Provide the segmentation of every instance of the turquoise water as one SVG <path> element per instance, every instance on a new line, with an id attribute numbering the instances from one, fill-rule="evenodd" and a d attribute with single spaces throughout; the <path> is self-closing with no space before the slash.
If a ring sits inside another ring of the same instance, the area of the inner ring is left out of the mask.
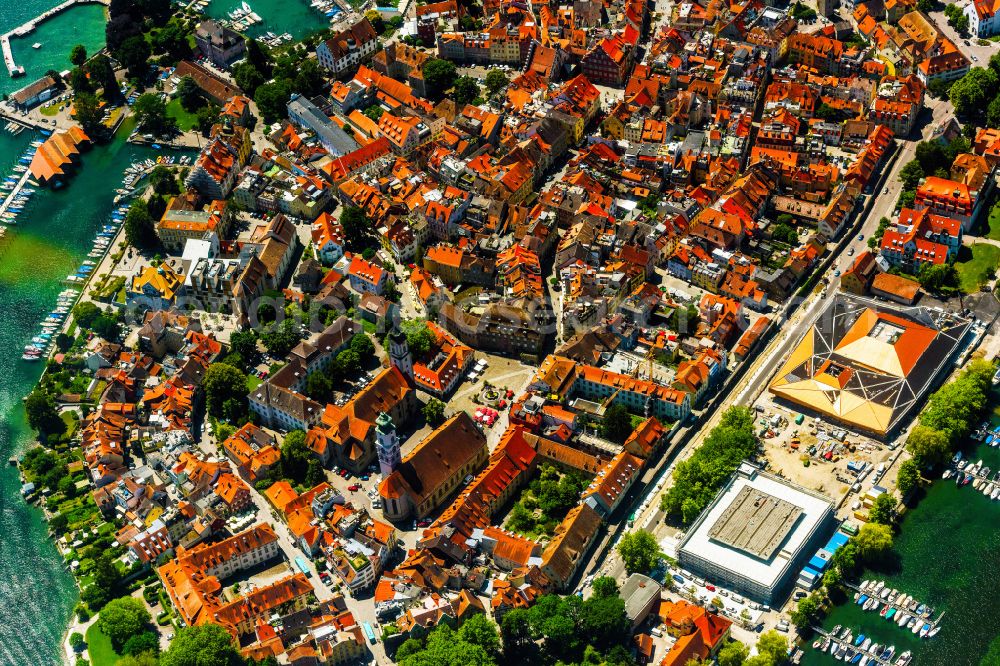
<path id="1" fill-rule="evenodd" d="M 851 627 L 856 637 L 859 628 L 876 643 L 896 645 L 896 655 L 907 649 L 913 653 L 915 664 L 977 665 L 994 666 L 1000 662 L 1000 556 L 1000 501 L 991 501 L 970 485 L 959 489 L 951 479 L 934 482 L 916 508 L 905 516 L 896 542 L 899 564 L 884 572 L 869 572 L 865 577 L 885 580 L 888 586 L 905 592 L 934 607 L 936 613 L 945 612 L 941 631 L 934 639 L 923 640 L 883 619 L 874 611 L 866 613 L 853 603 L 837 607 L 823 624 L 827 630 L 838 624 Z M 1000 450 L 982 444 L 967 452 L 972 461 L 981 459 L 996 472 L 1000 467 Z M 827 654 L 818 655 L 809 645 L 802 663 L 808 666 L 840 663 Z M 1000 417 L 993 420 L 1000 425 Z"/>
<path id="2" fill-rule="evenodd" d="M 105 7 L 99 4 L 87 4 L 70 8 L 42 23 L 35 31 L 24 37 L 11 39 L 11 46 L 16 62 L 25 67 L 26 75 L 17 79 L 8 78 L 5 67 L 0 73 L 0 93 L 9 93 L 44 75 L 48 69 L 61 71 L 72 68 L 68 58 L 71 48 L 76 44 L 83 44 L 91 54 L 104 46 L 105 26 Z M 0 2 L 0 32 L 5 32 L 19 25 L 50 7 L 59 4 L 58 0 L 23 0 L 19 2 Z M 38 50 L 31 47 L 36 42 L 42 45 Z"/>
<path id="3" fill-rule="evenodd" d="M 20 500 L 17 471 L 6 464 L 7 458 L 20 452 L 32 442 L 32 434 L 25 422 L 20 399 L 30 391 L 41 371 L 40 364 L 24 363 L 19 352 L 35 333 L 39 321 L 53 307 L 63 279 L 85 260 L 96 232 L 110 219 L 115 188 L 120 186 L 121 175 L 128 163 L 157 153 L 119 141 L 85 153 L 81 169 L 63 190 L 37 192 L 14 228 L 14 239 L 0 255 L 0 372 L 0 458 L 0 579 L 0 666 L 59 663 L 59 645 L 78 593 L 71 576 L 63 569 L 60 556 L 48 538 L 41 513 Z M 0 171 L 5 177 L 33 137 L 26 132 L 17 137 L 0 133 Z"/>
<path id="4" fill-rule="evenodd" d="M 248 0 L 251 10 L 262 18 L 262 22 L 250 27 L 246 32 L 249 36 L 257 37 L 267 32 L 272 32 L 276 34 L 289 33 L 296 39 L 329 26 L 329 19 L 309 5 L 309 0 Z M 204 11 L 209 16 L 216 18 L 228 18 L 228 13 L 242 6 L 242 0 L 213 0 Z"/>
<path id="5" fill-rule="evenodd" d="M 25 422 L 21 401 L 37 380 L 41 370 L 40 364 L 28 364 L 20 360 L 20 351 L 37 329 L 37 323 L 53 307 L 64 277 L 75 270 L 85 258 L 95 232 L 109 219 L 114 191 L 128 162 L 149 152 L 120 142 L 85 153 L 81 170 L 64 190 L 37 192 L 13 232 L 13 241 L 0 252 L 0 417 L 0 629 L 0 666 L 19 666 L 60 664 L 60 643 L 78 593 L 50 539 L 40 511 L 25 504 L 19 497 L 20 483 L 15 469 L 5 464 L 8 458 L 23 451 L 33 438 Z M 91 50 L 100 46 L 103 35 L 103 14 L 99 6 L 76 7 L 42 25 L 32 36 L 14 42 L 18 61 L 29 71 L 26 77 L 13 81 L 0 72 L 0 92 L 10 92 L 51 67 L 68 67 L 67 54 L 74 44 L 83 43 Z M 24 0 L 16 3 L 0 2 L 0 31 L 4 32 L 56 4 L 56 0 Z M 6 177 L 34 136 L 27 132 L 15 137 L 0 131 L 0 177 Z M 37 40 L 44 46 L 36 51 L 29 46 Z"/>

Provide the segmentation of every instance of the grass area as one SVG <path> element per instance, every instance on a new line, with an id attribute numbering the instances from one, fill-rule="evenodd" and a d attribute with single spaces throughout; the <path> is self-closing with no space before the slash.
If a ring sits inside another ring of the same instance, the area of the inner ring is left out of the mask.
<path id="1" fill-rule="evenodd" d="M 966 257 L 956 264 L 961 290 L 966 293 L 971 293 L 979 291 L 981 285 L 988 280 L 1000 264 L 1000 248 L 993 245 L 982 243 L 977 243 L 968 248 L 963 248 L 962 256 Z M 971 249 L 971 256 L 968 256 L 969 252 Z"/>
<path id="2" fill-rule="evenodd" d="M 366 319 L 362 319 L 361 321 L 363 329 L 365 332 L 371 335 L 375 335 L 377 331 L 376 324 Z"/>
<path id="3" fill-rule="evenodd" d="M 987 229 L 984 230 L 985 237 L 994 240 L 1000 240 L 1000 201 L 995 202 L 990 211 L 988 216 Z"/>
<path id="4" fill-rule="evenodd" d="M 85 636 L 90 664 L 93 666 L 114 666 L 120 657 L 113 649 L 110 638 L 103 633 L 98 627 L 95 622 L 88 629 Z"/>
<path id="5" fill-rule="evenodd" d="M 49 117 L 53 117 L 57 115 L 60 108 L 60 104 L 52 104 L 50 105 L 44 105 L 39 108 L 41 115 Z"/>
<path id="6" fill-rule="evenodd" d="M 166 112 L 169 117 L 174 118 L 177 122 L 178 126 L 181 131 L 189 131 L 195 127 L 197 122 L 197 115 L 187 111 L 182 107 L 179 99 L 172 99 L 166 106 Z"/>
<path id="7" fill-rule="evenodd" d="M 253 375 L 248 375 L 247 379 L 248 391 L 252 391 L 262 384 L 262 380 L 257 377 Z"/>

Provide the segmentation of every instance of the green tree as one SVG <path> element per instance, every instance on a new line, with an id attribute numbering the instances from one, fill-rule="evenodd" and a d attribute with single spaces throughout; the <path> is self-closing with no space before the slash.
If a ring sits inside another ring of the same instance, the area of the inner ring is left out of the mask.
<path id="1" fill-rule="evenodd" d="M 79 67 L 75 67 L 69 72 L 68 80 L 70 87 L 76 94 L 83 93 L 94 92 L 91 83 L 86 71 Z"/>
<path id="2" fill-rule="evenodd" d="M 163 195 L 179 194 L 180 192 L 176 177 L 172 171 L 163 165 L 157 165 L 150 174 L 150 183 L 155 193 Z"/>
<path id="3" fill-rule="evenodd" d="M 364 333 L 357 333 L 352 339 L 350 343 L 350 349 L 356 352 L 360 358 L 365 359 L 373 357 L 375 353 L 375 346 L 370 337 Z"/>
<path id="4" fill-rule="evenodd" d="M 459 640 L 480 647 L 494 661 L 500 658 L 502 651 L 501 641 L 497 626 L 486 615 L 476 614 L 464 622 L 460 628 L 458 634 Z"/>
<path id="5" fill-rule="evenodd" d="M 382 106 L 378 104 L 373 104 L 364 110 L 363 114 L 374 122 L 378 122 L 384 112 L 384 110 Z"/>
<path id="6" fill-rule="evenodd" d="M 259 363 L 260 358 L 260 354 L 258 350 L 258 338 L 256 332 L 252 329 L 246 329 L 233 332 L 230 337 L 230 348 L 233 353 L 239 354 L 240 358 L 250 367 L 255 366 Z"/>
<path id="7" fill-rule="evenodd" d="M 742 666 L 749 654 L 749 647 L 738 641 L 734 640 L 729 642 L 720 649 L 717 656 L 719 666 Z"/>
<path id="8" fill-rule="evenodd" d="M 27 398 L 24 404 L 29 425 L 42 436 L 55 435 L 62 435 L 66 429 L 66 425 L 60 417 L 54 399 L 36 388 Z"/>
<path id="9" fill-rule="evenodd" d="M 305 59 L 299 64 L 298 71 L 295 78 L 294 90 L 299 93 L 308 97 L 313 97 L 321 93 L 328 87 L 326 83 L 322 69 L 315 59 Z"/>
<path id="10" fill-rule="evenodd" d="M 929 291 L 934 292 L 952 291 L 958 288 L 959 282 L 959 277 L 954 265 L 949 263 L 941 264 L 936 264 L 924 263 L 921 267 L 918 273 L 918 278 L 922 287 Z"/>
<path id="11" fill-rule="evenodd" d="M 254 65 L 247 61 L 243 61 L 235 65 L 232 70 L 233 77 L 237 85 L 245 92 L 247 96 L 253 98 L 258 88 L 265 83 L 267 79 Z"/>
<path id="12" fill-rule="evenodd" d="M 131 597 L 123 597 L 109 601 L 100 612 L 97 622 L 99 629 L 110 638 L 115 650 L 121 652 L 122 648 L 129 639 L 143 631 L 151 619 L 150 615 L 142 601 Z"/>
<path id="13" fill-rule="evenodd" d="M 857 535 L 851 539 L 856 545 L 858 557 L 863 561 L 869 563 L 877 562 L 887 554 L 893 548 L 893 535 L 891 526 L 869 522 L 861 526 Z"/>
<path id="14" fill-rule="evenodd" d="M 188 112 L 193 113 L 204 104 L 204 100 L 201 89 L 191 76 L 184 76 L 178 82 L 176 88 L 175 93 L 180 102 L 182 107 Z"/>
<path id="15" fill-rule="evenodd" d="M 231 400 L 246 401 L 247 393 L 247 376 L 240 370 L 226 363 L 217 362 L 211 364 L 206 371 L 203 383 L 207 413 L 217 418 L 226 418 L 226 411 L 232 411 L 232 406 L 226 409 L 226 401 Z"/>
<path id="16" fill-rule="evenodd" d="M 176 121 L 166 114 L 166 105 L 159 95 L 151 93 L 144 93 L 138 97 L 132 108 L 137 120 L 138 126 L 150 133 L 157 136 L 164 136 L 176 132 Z"/>
<path id="17" fill-rule="evenodd" d="M 72 47 L 69 58 L 71 63 L 77 66 L 81 66 L 87 61 L 87 51 L 84 45 L 78 44 Z"/>
<path id="18" fill-rule="evenodd" d="M 101 123 L 102 119 L 102 113 L 99 102 L 96 96 L 88 92 L 77 94 L 74 99 L 74 117 L 80 124 L 85 131 L 92 137 L 103 135 L 105 129 Z"/>
<path id="19" fill-rule="evenodd" d="M 945 462 L 951 457 L 951 446 L 947 434 L 941 430 L 918 424 L 909 434 L 906 445 L 908 451 L 913 455 L 914 459 L 919 466 L 934 466 Z"/>
<path id="20" fill-rule="evenodd" d="M 771 664 L 778 664 L 782 663 L 787 659 L 788 641 L 775 630 L 771 630 L 761 634 L 758 640 L 757 647 L 758 653 L 765 656 L 769 659 Z"/>
<path id="21" fill-rule="evenodd" d="M 218 123 L 221 110 L 216 104 L 206 104 L 198 109 L 196 113 L 196 119 L 195 126 L 198 131 L 205 135 L 207 135 L 211 128 Z"/>
<path id="22" fill-rule="evenodd" d="M 281 447 L 281 468 L 283 477 L 297 483 L 304 483 L 310 461 L 316 458 L 306 442 L 306 432 L 297 429 L 291 431 L 286 435 Z"/>
<path id="23" fill-rule="evenodd" d="M 453 95 L 457 108 L 461 109 L 467 104 L 469 104 L 479 96 L 479 85 L 476 79 L 468 76 L 463 76 L 456 79 L 454 83 L 454 90 Z"/>
<path id="24" fill-rule="evenodd" d="M 531 626 L 531 612 L 527 609 L 515 608 L 504 614 L 501 624 L 501 636 L 505 658 L 515 663 L 532 663 L 526 659 L 535 652 L 535 645 L 533 641 Z"/>
<path id="25" fill-rule="evenodd" d="M 155 247 L 158 241 L 154 221 L 149 211 L 146 201 L 137 198 L 130 206 L 124 223 L 127 242 L 134 247 L 144 249 Z"/>
<path id="26" fill-rule="evenodd" d="M 148 653 L 155 654 L 159 654 L 159 639 L 156 633 L 149 631 L 143 631 L 127 639 L 120 650 L 123 655 L 138 655 Z"/>
<path id="27" fill-rule="evenodd" d="M 821 609 L 820 603 L 815 594 L 813 594 L 799 600 L 795 610 L 791 613 L 790 617 L 792 622 L 799 631 L 805 631 L 819 618 Z"/>
<path id="28" fill-rule="evenodd" d="M 869 510 L 869 521 L 875 523 L 886 525 L 891 525 L 894 521 L 897 501 L 890 493 L 886 492 L 878 496 Z"/>
<path id="29" fill-rule="evenodd" d="M 255 91 L 254 100 L 265 123 L 270 124 L 287 116 L 287 104 L 291 96 L 292 86 L 288 80 L 277 80 L 272 82 L 260 85 Z"/>
<path id="30" fill-rule="evenodd" d="M 631 416 L 627 410 L 623 405 L 613 404 L 606 409 L 601 421 L 600 428 L 600 432 L 602 437 L 616 443 L 623 444 L 633 430 L 631 422 Z"/>
<path id="31" fill-rule="evenodd" d="M 896 482 L 898 490 L 904 497 L 919 485 L 920 476 L 919 467 L 914 459 L 908 459 L 901 464 L 898 473 Z"/>
<path id="32" fill-rule="evenodd" d="M 316 371 L 307 376 L 305 394 L 317 402 L 323 403 L 328 402 L 332 392 L 332 384 L 329 377 L 324 372 Z"/>
<path id="33" fill-rule="evenodd" d="M 422 413 L 427 423 L 433 427 L 436 427 L 444 422 L 445 403 L 435 398 L 430 398 L 428 402 L 422 407 Z"/>
<path id="34" fill-rule="evenodd" d="M 915 159 L 907 163 L 899 172 L 899 177 L 904 189 L 909 190 L 915 189 L 921 179 L 926 176 L 920 162 Z"/>
<path id="35" fill-rule="evenodd" d="M 342 212 L 339 221 L 344 231 L 345 240 L 348 248 L 354 251 L 360 251 L 372 245 L 373 240 L 373 225 L 362 209 L 356 206 L 348 206 Z"/>
<path id="36" fill-rule="evenodd" d="M 168 648 L 160 657 L 159 666 L 244 666 L 245 662 L 241 656 L 229 633 L 218 624 L 206 624 L 197 626 L 180 628 Z"/>
<path id="37" fill-rule="evenodd" d="M 494 95 L 505 88 L 509 85 L 509 80 L 507 76 L 502 70 L 496 69 L 490 69 L 485 78 L 485 85 L 491 96 Z"/>
<path id="38" fill-rule="evenodd" d="M 999 81 L 997 73 L 988 68 L 974 67 L 967 72 L 964 76 L 953 84 L 949 92 L 949 97 L 957 114 L 965 116 L 981 114 L 987 108 L 988 102 L 996 96 Z"/>
<path id="39" fill-rule="evenodd" d="M 270 326 L 260 337 L 262 343 L 271 355 L 278 358 L 284 358 L 288 353 L 301 340 L 298 328 L 294 320 L 290 318 L 286 318 L 279 324 Z"/>
<path id="40" fill-rule="evenodd" d="M 423 71 L 426 90 L 433 99 L 441 99 L 447 91 L 452 88 L 455 82 L 457 75 L 456 67 L 451 61 L 434 58 L 426 62 Z"/>
<path id="41" fill-rule="evenodd" d="M 593 580 L 592 585 L 592 591 L 594 596 L 599 597 L 608 597 L 617 596 L 619 592 L 619 587 L 616 580 L 612 577 L 608 576 L 602 576 Z"/>
<path id="42" fill-rule="evenodd" d="M 142 35 L 135 35 L 125 39 L 115 53 L 116 58 L 128 72 L 129 76 L 135 78 L 144 78 L 149 70 L 151 51 L 150 46 Z"/>
<path id="43" fill-rule="evenodd" d="M 90 74 L 92 86 L 103 89 L 105 98 L 110 98 L 118 95 L 118 86 L 113 67 L 108 57 L 101 52 L 91 59 L 87 65 L 87 69 Z"/>
<path id="44" fill-rule="evenodd" d="M 190 57 L 192 52 L 189 40 L 190 29 L 186 27 L 182 20 L 174 17 L 164 27 L 151 34 L 151 44 L 155 52 L 164 54 L 165 58 L 160 58 L 160 64 L 174 64 L 180 60 Z"/>
<path id="45" fill-rule="evenodd" d="M 89 329 L 92 325 L 93 321 L 99 316 L 103 314 L 102 310 L 94 303 L 90 301 L 86 301 L 78 304 L 73 310 L 73 315 L 78 326 L 85 329 Z"/>
<path id="46" fill-rule="evenodd" d="M 617 546 L 617 550 L 622 559 L 628 573 L 637 573 L 647 574 L 656 566 L 658 561 L 662 556 L 662 552 L 655 538 L 650 532 L 641 529 L 624 534 Z"/>
<path id="47" fill-rule="evenodd" d="M 115 662 L 115 666 L 158 666 L 159 662 L 157 655 L 153 652 L 145 652 L 138 654 L 131 654 L 123 656 Z"/>
<path id="48" fill-rule="evenodd" d="M 991 128 L 996 128 L 1000 127 L 1000 95 L 998 95 L 989 102 L 986 113 L 986 125 Z"/>

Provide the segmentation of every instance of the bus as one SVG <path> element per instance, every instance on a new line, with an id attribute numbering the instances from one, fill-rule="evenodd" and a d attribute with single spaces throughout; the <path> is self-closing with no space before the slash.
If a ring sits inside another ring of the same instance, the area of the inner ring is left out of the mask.
<path id="1" fill-rule="evenodd" d="M 305 560 L 302 557 L 298 556 L 295 559 L 295 563 L 298 569 L 307 577 L 311 577 L 311 573 L 309 568 Z"/>
<path id="2" fill-rule="evenodd" d="M 376 637 L 374 632 L 370 624 L 364 621 L 363 626 L 363 630 L 368 640 L 372 644 L 376 644 Z"/>

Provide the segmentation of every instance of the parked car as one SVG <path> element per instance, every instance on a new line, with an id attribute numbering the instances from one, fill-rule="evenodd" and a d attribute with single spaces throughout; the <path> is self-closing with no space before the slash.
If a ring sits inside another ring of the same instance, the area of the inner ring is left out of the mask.
<path id="1" fill-rule="evenodd" d="M 425 519 L 420 520 L 417 522 L 417 526 L 423 528 L 428 527 L 432 524 L 430 520 L 425 518 Z"/>
<path id="2" fill-rule="evenodd" d="M 359 490 L 360 486 L 356 484 L 351 484 L 353 485 L 348 486 L 348 490 L 352 492 L 355 492 Z"/>

